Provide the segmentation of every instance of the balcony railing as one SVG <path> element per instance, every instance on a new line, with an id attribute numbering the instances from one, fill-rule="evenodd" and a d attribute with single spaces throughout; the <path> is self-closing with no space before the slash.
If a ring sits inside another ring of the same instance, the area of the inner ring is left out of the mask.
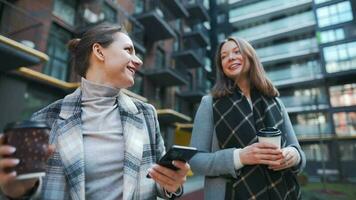
<path id="1" fill-rule="evenodd" d="M 312 11 L 309 11 L 304 13 L 295 15 L 285 18 L 257 26 L 236 32 L 232 35 L 244 38 L 249 41 L 253 41 L 274 36 L 285 33 L 301 29 L 305 29 L 307 27 L 314 26 L 316 23 L 314 15 Z"/>
<path id="2" fill-rule="evenodd" d="M 26 66 L 30 66 L 42 63 L 48 61 L 48 56 L 42 52 L 38 51 L 41 47 L 40 45 L 42 33 L 42 29 L 43 25 L 40 21 L 32 16 L 29 12 L 22 9 L 8 2 L 9 1 L 0 0 L 0 58 L 1 62 L 0 67 L 0 71 L 5 71 L 12 70 L 17 68 Z"/>
<path id="3" fill-rule="evenodd" d="M 311 107 L 312 109 L 316 109 L 316 104 L 317 104 L 319 109 L 323 108 L 323 106 L 328 106 L 327 97 L 325 94 L 321 94 L 317 96 L 315 95 L 306 96 L 308 95 L 302 96 L 281 96 L 280 98 L 284 104 L 287 108 L 287 110 L 292 107 L 303 107 L 306 111 L 308 107 Z"/>
<path id="4" fill-rule="evenodd" d="M 248 19 L 253 18 L 271 13 L 275 13 L 282 10 L 289 9 L 293 8 L 297 6 L 309 3 L 310 5 L 312 2 L 312 0 L 291 0 L 287 1 L 283 0 L 265 0 L 267 1 L 263 1 L 245 6 L 239 7 L 230 11 L 229 13 L 230 19 L 229 21 L 232 23 Z"/>
<path id="5" fill-rule="evenodd" d="M 184 0 L 183 3 L 189 13 L 190 19 L 188 22 L 188 23 L 193 24 L 202 22 L 207 21 L 210 19 L 209 17 L 207 5 L 203 4 L 205 3 L 204 0 Z"/>
<path id="6" fill-rule="evenodd" d="M 317 137 L 321 135 L 321 134 L 324 135 L 331 134 L 332 132 L 332 127 L 330 123 L 324 123 L 319 125 L 317 124 L 308 125 L 304 124 L 293 124 L 293 127 L 298 138 L 299 137 L 305 138 L 308 137 Z"/>
<path id="7" fill-rule="evenodd" d="M 42 38 L 43 23 L 36 18 L 32 16 L 29 12 L 18 7 L 4 0 L 0 0 L 0 8 L 2 12 L 0 16 L 0 34 L 6 37 L 19 42 L 27 46 L 35 49 L 39 49 L 40 45 L 39 44 Z"/>
<path id="8" fill-rule="evenodd" d="M 301 40 L 280 44 L 266 47 L 262 48 L 256 49 L 257 54 L 261 59 L 262 62 L 267 62 L 284 59 L 292 57 L 296 57 L 301 56 L 310 55 L 318 52 L 318 44 L 316 38 L 311 38 L 307 39 Z"/>
<path id="9" fill-rule="evenodd" d="M 277 70 L 271 69 L 273 70 L 266 70 L 267 72 L 268 77 L 272 80 L 275 85 L 280 85 L 298 82 L 321 78 L 322 77 L 322 73 L 321 68 L 319 61 L 315 60 L 314 60 L 303 63 L 297 63 L 286 66 L 279 67 Z"/>

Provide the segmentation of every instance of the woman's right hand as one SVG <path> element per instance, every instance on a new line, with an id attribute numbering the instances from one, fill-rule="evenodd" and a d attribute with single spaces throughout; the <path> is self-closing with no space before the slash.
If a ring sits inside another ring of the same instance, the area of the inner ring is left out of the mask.
<path id="1" fill-rule="evenodd" d="M 0 135 L 0 186 L 2 191 L 5 195 L 13 198 L 17 198 L 23 196 L 28 191 L 35 186 L 35 185 L 38 180 L 37 178 L 33 179 L 21 180 L 16 180 L 16 172 L 7 173 L 3 170 L 6 168 L 10 168 L 14 167 L 18 164 L 20 160 L 15 158 L 4 158 L 4 156 L 10 156 L 16 151 L 15 147 L 7 145 L 4 144 L 4 136 L 1 132 Z M 52 155 L 55 149 L 53 145 L 49 145 L 48 147 L 47 154 L 48 157 Z"/>
<path id="2" fill-rule="evenodd" d="M 277 165 L 281 164 L 279 160 L 284 157 L 283 156 L 282 151 L 276 146 L 272 144 L 259 142 L 258 143 L 254 143 L 240 150 L 239 155 L 240 153 L 240 162 L 244 165 L 255 165 L 259 164 L 272 165 Z"/>

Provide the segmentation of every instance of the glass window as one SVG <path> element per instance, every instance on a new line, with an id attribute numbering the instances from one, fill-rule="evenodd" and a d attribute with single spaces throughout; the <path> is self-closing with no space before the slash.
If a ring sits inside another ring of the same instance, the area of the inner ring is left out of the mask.
<path id="1" fill-rule="evenodd" d="M 48 105 L 58 99 L 62 98 L 62 96 L 58 94 L 55 94 L 54 90 L 47 89 L 42 86 L 40 86 L 29 84 L 24 94 L 24 108 L 21 114 L 21 119 L 26 120 L 27 120 L 31 117 L 33 113 Z"/>
<path id="2" fill-rule="evenodd" d="M 306 113 L 304 114 L 292 114 L 290 115 L 290 119 L 297 136 L 306 137 L 312 136 L 313 137 L 318 136 L 321 134 L 331 134 L 331 126 L 329 122 L 328 115 L 325 113 Z"/>
<path id="3" fill-rule="evenodd" d="M 326 95 L 326 91 L 325 88 L 304 88 L 306 89 L 286 90 L 281 91 L 281 99 L 286 106 L 287 107 L 297 107 L 304 106 L 302 107 L 309 106 L 322 105 L 326 105 L 328 104 Z"/>
<path id="4" fill-rule="evenodd" d="M 356 143 L 352 142 L 341 142 L 339 146 L 341 158 L 341 161 L 354 161 L 356 158 Z"/>
<path id="5" fill-rule="evenodd" d="M 301 146 L 305 154 L 307 160 L 310 161 L 328 161 L 330 157 L 329 154 L 329 150 L 326 144 L 320 145 L 322 144 L 309 144 L 307 145 L 303 145 Z"/>
<path id="6" fill-rule="evenodd" d="M 105 19 L 107 21 L 111 23 L 116 23 L 117 21 L 117 14 L 115 9 L 106 3 L 104 3 L 103 7 L 102 7 Z"/>
<path id="7" fill-rule="evenodd" d="M 54 1 L 54 5 L 53 14 L 55 15 L 62 20 L 72 26 L 74 26 L 75 20 L 76 10 L 76 6 L 77 2 L 72 0 L 56 0 Z"/>
<path id="8" fill-rule="evenodd" d="M 141 74 L 137 73 L 135 75 L 134 81 L 134 85 L 129 89 L 133 92 L 140 95 L 143 95 L 143 76 Z"/>
<path id="9" fill-rule="evenodd" d="M 333 118 L 335 126 L 336 134 L 339 135 L 345 136 L 346 135 L 356 135 L 356 112 L 338 112 L 340 113 L 335 113 L 333 114 Z"/>
<path id="10" fill-rule="evenodd" d="M 352 21 L 353 19 L 352 11 L 350 2 L 349 1 L 345 1 L 339 3 L 319 8 L 316 11 L 318 22 L 319 27 L 324 27 L 349 21 Z"/>
<path id="11" fill-rule="evenodd" d="M 344 39 L 345 37 L 344 31 L 341 27 L 340 29 L 336 29 L 325 31 L 320 32 L 320 41 L 321 43 L 325 43 L 332 42 Z"/>
<path id="12" fill-rule="evenodd" d="M 146 1 L 139 0 L 135 0 L 135 11 L 134 12 L 138 14 L 143 12 L 144 10 L 144 2 Z"/>
<path id="13" fill-rule="evenodd" d="M 71 33 L 55 24 L 52 24 L 50 32 L 47 47 L 47 53 L 50 58 L 49 63 L 48 61 L 46 65 L 43 72 L 46 74 L 62 80 L 66 81 L 67 79 L 69 64 L 69 51 L 66 45 L 71 38 Z"/>
<path id="14" fill-rule="evenodd" d="M 324 3 L 332 0 L 314 0 L 315 4 L 319 4 Z"/>
<path id="15" fill-rule="evenodd" d="M 157 68 L 164 68 L 165 66 L 165 55 L 164 51 L 160 48 L 157 48 L 156 51 L 155 66 Z"/>
<path id="16" fill-rule="evenodd" d="M 356 83 L 350 83 L 352 84 L 348 84 L 342 85 L 332 86 L 329 88 L 331 105 L 334 107 L 347 106 L 351 106 L 356 105 Z"/>
<path id="17" fill-rule="evenodd" d="M 331 73 L 349 70 L 356 69 L 356 42 L 349 42 L 351 43 L 347 43 L 333 46 L 325 47 L 323 50 L 324 58 L 326 62 L 326 72 Z"/>

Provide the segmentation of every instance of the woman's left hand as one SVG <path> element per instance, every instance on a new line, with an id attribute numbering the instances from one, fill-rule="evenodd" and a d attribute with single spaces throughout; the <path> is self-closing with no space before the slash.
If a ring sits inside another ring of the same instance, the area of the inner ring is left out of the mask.
<path id="1" fill-rule="evenodd" d="M 171 169 L 161 166 L 157 164 L 153 165 L 153 166 L 149 171 L 149 173 L 150 177 L 163 187 L 167 192 L 176 192 L 183 184 L 186 180 L 186 178 L 187 174 L 190 169 L 190 168 L 189 164 L 181 161 L 173 161 L 173 165 L 180 169 L 176 171 L 175 171 Z"/>
<path id="2" fill-rule="evenodd" d="M 300 162 L 300 157 L 299 153 L 297 149 L 293 147 L 286 147 L 282 149 L 281 149 L 283 157 L 283 158 L 279 160 L 280 165 L 270 165 L 269 168 L 276 171 L 292 167 L 296 165 Z"/>

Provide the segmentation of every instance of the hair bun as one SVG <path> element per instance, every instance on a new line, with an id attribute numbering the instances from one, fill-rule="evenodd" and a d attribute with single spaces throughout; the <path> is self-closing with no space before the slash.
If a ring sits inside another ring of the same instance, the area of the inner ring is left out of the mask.
<path id="1" fill-rule="evenodd" d="M 75 53 L 76 50 L 79 43 L 81 39 L 77 38 L 73 39 L 71 39 L 68 43 L 68 47 L 71 52 L 74 53 Z"/>

